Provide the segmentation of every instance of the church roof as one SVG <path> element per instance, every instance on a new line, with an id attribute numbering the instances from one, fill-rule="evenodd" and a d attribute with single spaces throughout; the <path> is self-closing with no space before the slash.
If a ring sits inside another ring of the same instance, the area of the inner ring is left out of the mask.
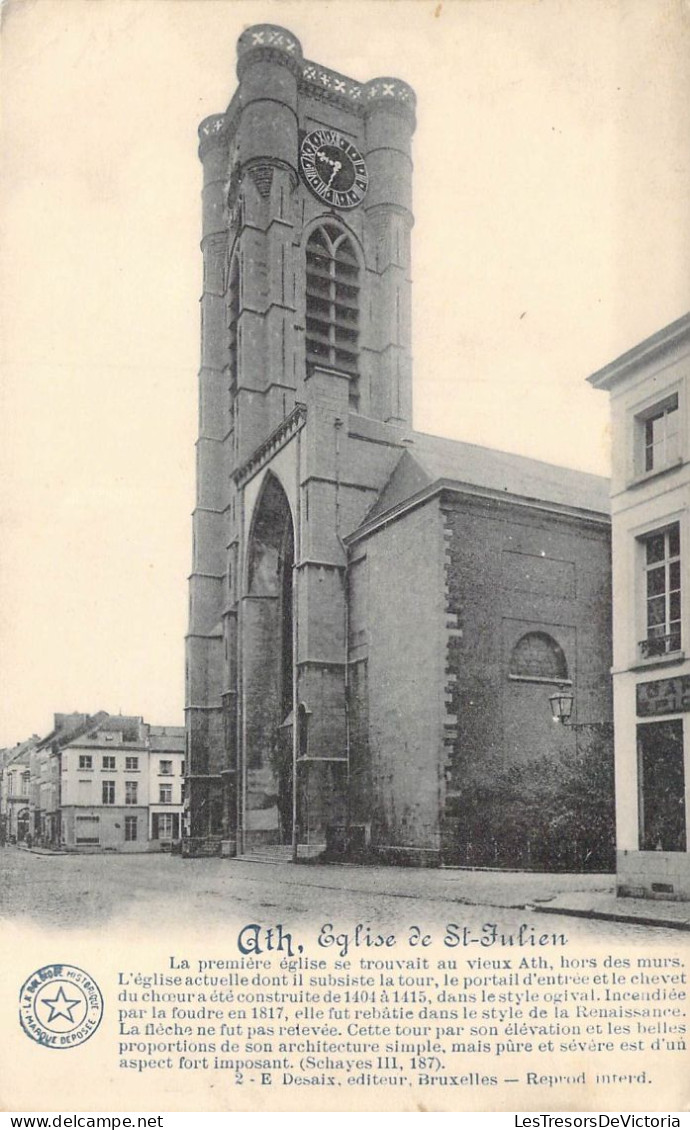
<path id="1" fill-rule="evenodd" d="M 391 476 L 367 516 L 365 524 L 430 492 L 430 488 L 440 486 L 492 497 L 503 496 L 549 506 L 593 513 L 599 516 L 609 516 L 609 480 L 603 477 L 460 441 L 413 432 Z"/>

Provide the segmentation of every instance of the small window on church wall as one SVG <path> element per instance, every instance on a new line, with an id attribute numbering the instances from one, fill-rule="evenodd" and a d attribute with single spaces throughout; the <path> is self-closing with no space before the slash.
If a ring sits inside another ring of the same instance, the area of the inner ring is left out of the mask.
<path id="1" fill-rule="evenodd" d="M 510 676 L 514 678 L 562 683 L 569 681 L 567 664 L 562 649 L 550 635 L 540 632 L 529 632 L 518 641 L 512 653 L 510 667 Z"/>
<path id="2" fill-rule="evenodd" d="M 352 408 L 358 406 L 357 380 L 359 364 L 359 316 L 360 272 L 359 263 L 351 239 L 335 225 L 328 224 L 315 230 L 309 238 L 306 251 L 306 352 L 308 365 L 323 365 L 347 373 L 350 377 L 350 399 Z"/>

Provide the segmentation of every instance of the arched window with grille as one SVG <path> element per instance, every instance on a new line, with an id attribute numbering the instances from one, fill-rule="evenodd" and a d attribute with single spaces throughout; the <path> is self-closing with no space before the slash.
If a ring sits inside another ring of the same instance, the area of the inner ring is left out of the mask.
<path id="1" fill-rule="evenodd" d="M 527 633 L 520 638 L 512 652 L 510 666 L 510 678 L 538 681 L 565 683 L 569 682 L 568 668 L 564 653 L 560 646 L 549 634 L 537 631 Z"/>
<path id="2" fill-rule="evenodd" d="M 347 373 L 350 378 L 350 403 L 353 408 L 358 408 L 360 267 L 358 258 L 351 238 L 337 225 L 328 223 L 315 229 L 309 238 L 306 249 L 306 350 L 307 366 L 321 365 Z"/>

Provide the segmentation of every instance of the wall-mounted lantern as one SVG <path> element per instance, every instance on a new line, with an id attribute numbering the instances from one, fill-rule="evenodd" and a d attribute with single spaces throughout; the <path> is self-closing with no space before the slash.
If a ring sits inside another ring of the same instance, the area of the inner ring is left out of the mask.
<path id="1" fill-rule="evenodd" d="M 553 721 L 563 725 L 573 725 L 570 721 L 572 713 L 574 698 L 573 694 L 562 685 L 556 693 L 550 696 L 549 699 Z"/>
<path id="2" fill-rule="evenodd" d="M 576 731 L 588 729 L 593 729 L 609 735 L 613 733 L 612 723 L 603 721 L 595 722 L 571 722 L 574 703 L 574 694 L 564 686 L 560 686 L 557 692 L 549 697 L 549 702 L 553 721 Z"/>

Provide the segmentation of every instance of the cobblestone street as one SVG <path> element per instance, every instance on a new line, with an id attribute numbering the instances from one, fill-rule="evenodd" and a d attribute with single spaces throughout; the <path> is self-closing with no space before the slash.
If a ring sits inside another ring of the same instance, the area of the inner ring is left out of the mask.
<path id="1" fill-rule="evenodd" d="M 153 930 L 177 917 L 214 927 L 238 918 L 285 921 L 293 925 L 318 921 L 363 922 L 381 928 L 417 922 L 431 926 L 458 920 L 476 925 L 487 921 L 487 908 L 499 908 L 500 929 L 513 928 L 526 921 L 538 921 L 539 929 L 565 931 L 572 939 L 645 938 L 682 944 L 683 939 L 670 930 L 641 925 L 537 914 L 526 910 L 564 894 L 612 892 L 614 876 L 364 867 L 320 864 L 271 864 L 220 859 L 185 860 L 171 855 L 45 855 L 7 846 L 0 857 L 2 872 L 0 900 L 2 916 L 27 919 L 52 927 L 93 927 L 115 921 Z"/>

